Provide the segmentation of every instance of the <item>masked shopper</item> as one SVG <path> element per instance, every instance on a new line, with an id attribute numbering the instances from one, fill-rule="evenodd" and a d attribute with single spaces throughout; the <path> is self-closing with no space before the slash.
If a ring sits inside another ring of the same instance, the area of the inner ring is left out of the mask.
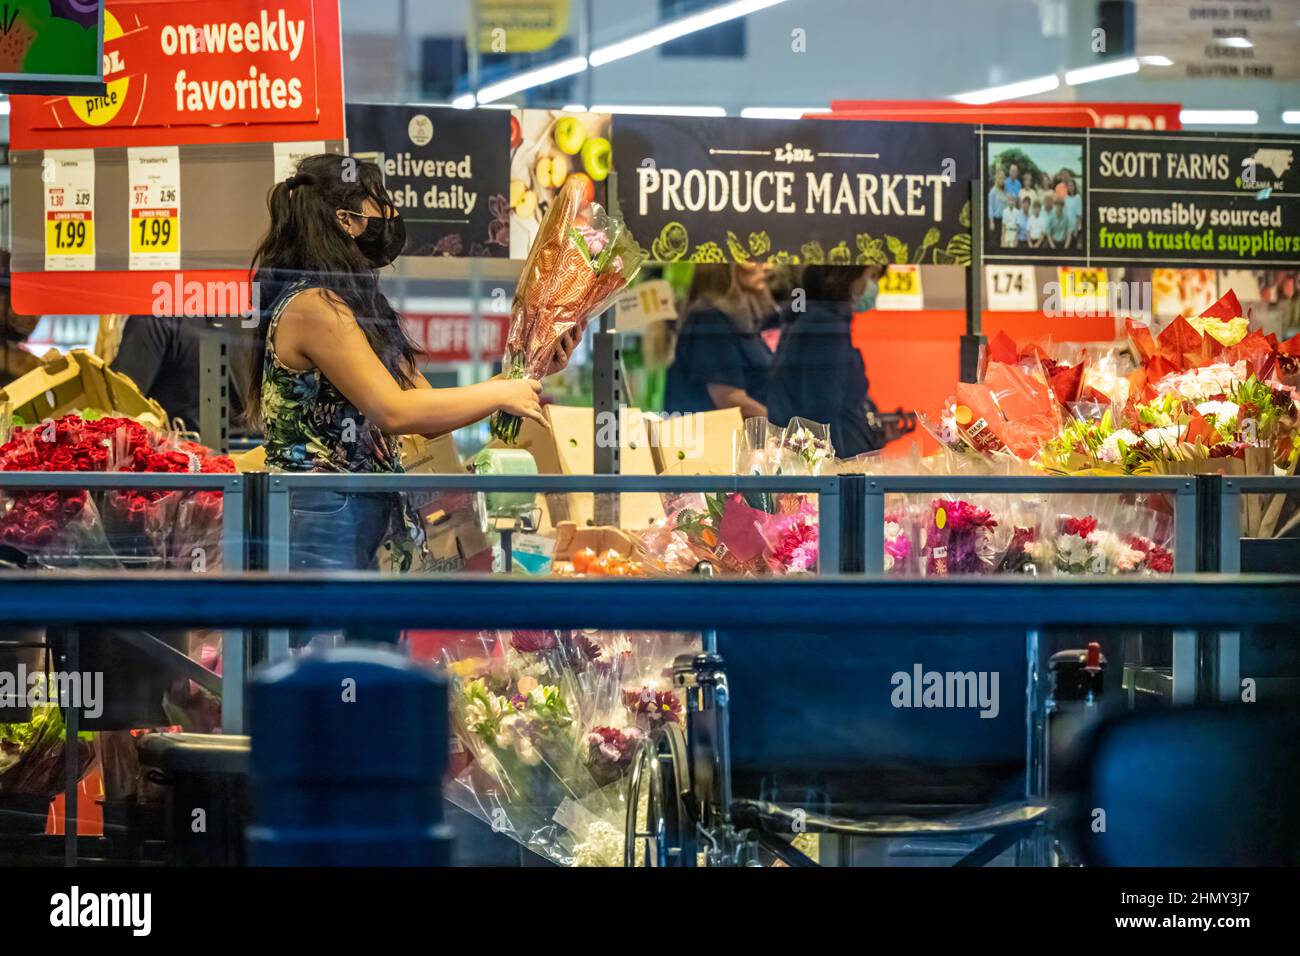
<path id="1" fill-rule="evenodd" d="M 777 307 L 768 288 L 765 266 L 697 264 L 694 271 L 687 304 L 678 323 L 673 362 L 666 375 L 665 411 L 691 413 L 737 406 L 746 418 L 766 416 L 766 391 L 772 356 L 759 331 L 777 315 Z"/>
<path id="2" fill-rule="evenodd" d="M 546 425 L 539 402 L 540 382 L 498 378 L 465 387 L 433 389 L 417 368 L 415 352 L 398 315 L 380 289 L 377 270 L 392 263 L 405 246 L 406 230 L 374 164 L 323 154 L 303 159 L 294 175 L 274 187 L 269 200 L 271 225 L 253 257 L 253 277 L 263 309 L 258 329 L 260 348 L 251 349 L 246 415 L 264 428 L 267 469 L 282 472 L 401 473 L 399 435 L 441 435 L 502 410 Z M 293 494 L 290 549 L 293 568 L 362 569 L 374 566 L 376 550 L 389 532 L 406 541 L 421 541 L 419 526 L 395 496 L 322 491 Z M 556 355 L 562 368 L 574 343 L 565 339 Z"/>
<path id="3" fill-rule="evenodd" d="M 774 361 L 768 392 L 770 421 L 783 427 L 793 416 L 828 424 L 837 456 L 849 457 L 880 448 L 880 436 L 868 421 L 868 413 L 874 411 L 862 356 L 851 340 L 852 313 L 869 309 L 874 305 L 879 268 L 871 266 L 807 266 L 802 273 L 801 287 L 806 297 L 803 311 L 794 310 L 795 321 L 782 335 Z"/>

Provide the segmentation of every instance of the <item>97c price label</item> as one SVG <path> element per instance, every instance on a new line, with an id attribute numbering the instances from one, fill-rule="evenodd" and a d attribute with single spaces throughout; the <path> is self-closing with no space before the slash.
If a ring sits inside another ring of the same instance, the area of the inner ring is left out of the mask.
<path id="1" fill-rule="evenodd" d="M 45 242 L 46 267 L 61 270 L 94 270 L 95 241 L 93 213 L 89 211 L 49 211 L 46 219 Z"/>

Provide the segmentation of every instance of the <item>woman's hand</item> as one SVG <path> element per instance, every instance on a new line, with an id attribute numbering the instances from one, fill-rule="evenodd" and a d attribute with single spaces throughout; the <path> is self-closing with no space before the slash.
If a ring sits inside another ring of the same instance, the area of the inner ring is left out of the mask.
<path id="1" fill-rule="evenodd" d="M 556 374 L 564 370 L 571 358 L 573 353 L 582 337 L 581 332 L 575 327 L 562 335 L 556 344 L 550 365 L 545 373 L 546 376 Z"/>
<path id="2" fill-rule="evenodd" d="M 541 383 L 533 379 L 502 379 L 492 383 L 498 389 L 497 406 L 500 411 L 533 420 L 549 430 L 549 425 L 542 411 L 540 401 Z"/>

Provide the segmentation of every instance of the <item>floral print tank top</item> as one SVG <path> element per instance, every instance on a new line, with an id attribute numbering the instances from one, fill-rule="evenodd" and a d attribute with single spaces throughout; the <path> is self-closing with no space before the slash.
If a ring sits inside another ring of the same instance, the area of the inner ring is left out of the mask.
<path id="1" fill-rule="evenodd" d="M 286 289 L 272 310 L 266 342 L 261 393 L 262 414 L 265 424 L 267 466 L 273 471 L 296 472 L 320 471 L 362 473 L 402 472 L 399 441 L 368 421 L 317 368 L 308 371 L 296 370 L 284 365 L 275 354 L 274 340 L 280 318 L 292 297 L 313 287 L 309 282 L 298 282 Z"/>

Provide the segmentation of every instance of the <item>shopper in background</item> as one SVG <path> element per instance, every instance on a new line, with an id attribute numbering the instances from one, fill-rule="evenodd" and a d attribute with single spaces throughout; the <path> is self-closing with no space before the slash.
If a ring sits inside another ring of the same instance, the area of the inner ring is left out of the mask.
<path id="1" fill-rule="evenodd" d="M 270 227 L 255 253 L 252 273 L 265 309 L 256 332 L 262 347 L 250 359 L 246 417 L 265 426 L 267 466 L 273 471 L 379 473 L 402 472 L 398 437 L 404 434 L 439 435 L 480 420 L 500 409 L 544 424 L 537 381 L 494 379 L 466 387 L 433 389 L 417 368 L 415 352 L 398 316 L 380 289 L 377 270 L 391 263 L 402 251 L 406 230 L 375 165 L 323 154 L 302 159 L 296 174 L 276 185 L 269 196 Z M 295 568 L 359 569 L 373 566 L 375 551 L 389 530 L 418 541 L 421 533 L 408 510 L 391 496 L 321 491 L 295 493 L 291 519 L 291 562 Z M 562 364 L 575 343 L 567 339 L 559 349 Z"/>
<path id="2" fill-rule="evenodd" d="M 870 308 L 881 269 L 877 266 L 806 266 L 802 275 L 802 287 L 807 297 L 805 312 L 797 313 L 794 324 L 783 334 L 773 366 L 769 395 L 769 419 L 782 427 L 794 416 L 829 425 L 836 455 L 849 458 L 881 447 L 880 435 L 869 426 L 867 415 L 875 409 L 869 395 L 864 362 L 858 349 L 853 345 L 851 332 L 853 313 Z"/>
<path id="3" fill-rule="evenodd" d="M 190 317 L 133 315 L 126 318 L 118 350 L 109 367 L 130 377 L 145 396 L 159 402 L 172 421 L 179 419 L 183 430 L 196 431 L 200 428 L 200 342 L 204 332 L 202 319 Z M 232 414 L 238 417 L 243 411 L 237 391 L 232 400 Z"/>
<path id="4" fill-rule="evenodd" d="M 13 313 L 10 297 L 10 253 L 6 250 L 0 250 L 0 277 L 4 278 L 0 292 L 0 388 L 39 366 L 41 360 L 22 345 L 33 332 L 39 320 L 39 316 L 24 316 Z"/>
<path id="5" fill-rule="evenodd" d="M 687 304 L 679 322 L 673 363 L 668 370 L 665 392 L 665 412 L 689 413 L 736 407 L 746 418 L 766 416 L 766 394 L 772 355 L 759 332 L 778 311 L 767 285 L 766 266 L 747 264 L 726 265 L 698 264 L 695 268 Z"/>

